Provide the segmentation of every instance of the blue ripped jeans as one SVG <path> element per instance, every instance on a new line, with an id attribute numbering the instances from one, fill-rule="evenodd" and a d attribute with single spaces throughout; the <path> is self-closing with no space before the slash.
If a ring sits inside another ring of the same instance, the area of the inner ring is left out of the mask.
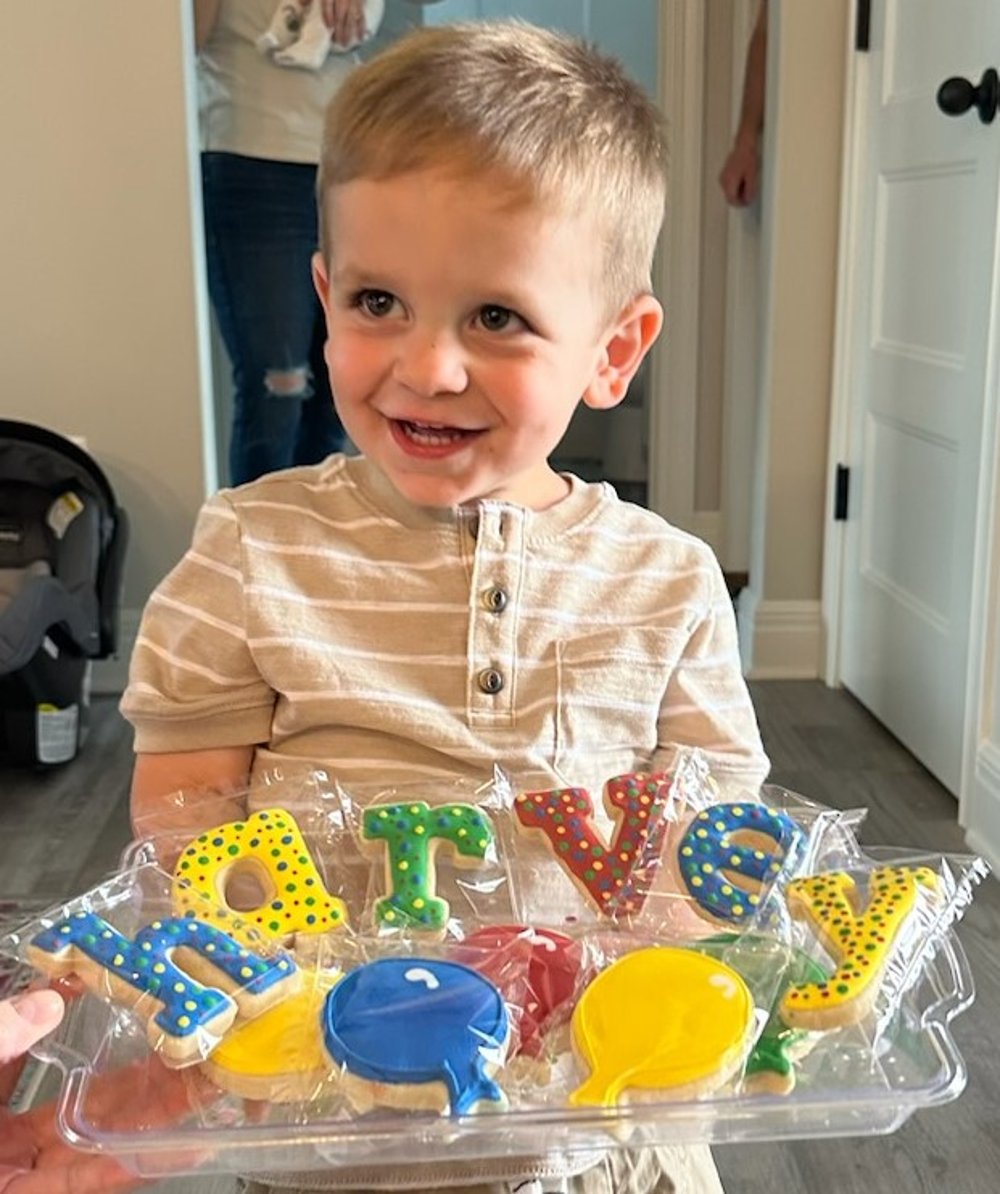
<path id="1" fill-rule="evenodd" d="M 314 189 L 316 169 L 313 165 L 265 160 L 228 153 L 206 152 L 201 156 L 209 294 L 233 370 L 234 406 L 229 453 L 230 483 L 239 484 L 276 469 L 317 462 L 344 445 L 344 432 L 334 408 L 322 351 L 325 340 L 322 312 L 311 283 L 310 258 L 317 245 L 317 221 Z M 301 371 L 301 385 L 289 385 L 288 374 Z"/>

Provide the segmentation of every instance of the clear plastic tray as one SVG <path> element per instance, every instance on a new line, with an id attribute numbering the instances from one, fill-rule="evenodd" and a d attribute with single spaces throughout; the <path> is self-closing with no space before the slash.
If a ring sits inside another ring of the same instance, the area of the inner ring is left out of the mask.
<path id="1" fill-rule="evenodd" d="M 205 1079 L 192 1070 L 167 1070 L 151 1052 L 144 1030 L 127 1011 L 93 998 L 76 999 L 60 1031 L 41 1045 L 41 1055 L 64 1072 L 57 1109 L 59 1129 L 78 1148 L 113 1156 L 140 1176 L 157 1177 L 185 1171 L 259 1173 L 324 1170 L 326 1178 L 375 1183 L 391 1170 L 411 1166 L 416 1155 L 429 1172 L 463 1162 L 483 1177 L 517 1171 L 511 1159 L 545 1157 L 545 1168 L 581 1167 L 602 1150 L 640 1145 L 781 1140 L 806 1137 L 879 1135 L 895 1131 L 914 1111 L 947 1103 L 963 1091 L 967 1074 L 948 1025 L 973 999 L 973 984 L 965 954 L 955 932 L 949 929 L 923 967 L 920 980 L 904 993 L 891 1022 L 874 1042 L 861 1025 L 825 1034 L 797 1066 L 797 1085 L 789 1095 L 728 1094 L 691 1101 L 661 1101 L 605 1110 L 544 1105 L 464 1118 L 385 1111 L 362 1117 L 331 1113 L 320 1100 L 286 1104 L 252 1103 L 217 1092 L 206 1098 Z M 166 1123 L 161 1108 L 167 1090 L 191 1083 L 192 1111 Z M 131 1065 L 135 1073 L 126 1093 L 114 1094 L 114 1071 Z"/>

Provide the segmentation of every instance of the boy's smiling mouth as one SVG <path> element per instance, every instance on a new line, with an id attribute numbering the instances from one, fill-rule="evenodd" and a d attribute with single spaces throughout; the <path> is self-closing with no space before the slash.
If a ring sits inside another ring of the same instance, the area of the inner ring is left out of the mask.
<path id="1" fill-rule="evenodd" d="M 391 425 L 396 439 L 407 449 L 443 453 L 466 444 L 483 433 L 479 430 L 465 429 L 444 424 L 398 419 L 391 419 Z"/>

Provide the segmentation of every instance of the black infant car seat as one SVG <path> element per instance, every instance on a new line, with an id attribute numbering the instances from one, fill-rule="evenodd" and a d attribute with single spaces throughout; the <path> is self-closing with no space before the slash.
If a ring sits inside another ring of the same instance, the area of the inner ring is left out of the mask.
<path id="1" fill-rule="evenodd" d="M 20 765 L 63 763 L 76 756 L 85 726 L 89 694 L 89 662 L 115 654 L 123 562 L 128 533 L 127 520 L 104 473 L 88 453 L 61 435 L 31 424 L 0 418 L 0 762 Z"/>

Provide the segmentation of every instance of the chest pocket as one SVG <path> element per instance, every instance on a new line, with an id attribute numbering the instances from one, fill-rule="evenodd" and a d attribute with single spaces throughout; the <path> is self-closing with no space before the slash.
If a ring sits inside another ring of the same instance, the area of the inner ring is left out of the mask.
<path id="1" fill-rule="evenodd" d="M 684 632 L 642 628 L 590 633 L 556 643 L 557 721 L 556 757 L 558 766 L 564 774 L 573 774 L 582 758 L 601 756 L 640 764 L 651 757 L 657 745 L 657 724 L 663 699 L 686 640 Z"/>

